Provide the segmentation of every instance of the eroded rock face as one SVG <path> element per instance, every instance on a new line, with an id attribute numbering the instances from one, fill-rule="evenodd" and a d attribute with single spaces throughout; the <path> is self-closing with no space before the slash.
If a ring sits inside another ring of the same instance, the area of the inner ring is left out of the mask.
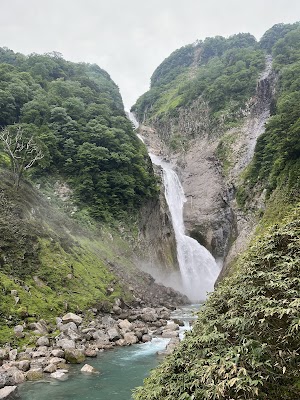
<path id="1" fill-rule="evenodd" d="M 211 124 L 208 112 L 210 106 L 200 99 L 196 100 L 192 105 L 186 108 L 181 108 L 177 117 L 153 121 L 151 127 L 145 126 L 140 126 L 140 133 L 151 152 L 169 160 L 174 166 L 183 186 L 185 194 L 187 200 L 184 207 L 184 217 L 186 228 L 189 234 L 208 249 L 215 257 L 226 261 L 228 254 L 230 259 L 247 245 L 254 224 L 237 207 L 235 199 L 236 188 L 241 173 L 252 159 L 257 138 L 263 133 L 265 124 L 270 114 L 270 106 L 274 91 L 276 77 L 272 70 L 272 60 L 269 55 L 266 60 L 266 66 L 258 81 L 256 94 L 240 112 L 241 126 L 227 130 L 222 124 L 217 128 Z M 169 146 L 170 140 L 177 135 L 182 141 L 180 146 L 175 149 Z M 226 156 L 226 166 L 224 162 L 224 151 Z"/>

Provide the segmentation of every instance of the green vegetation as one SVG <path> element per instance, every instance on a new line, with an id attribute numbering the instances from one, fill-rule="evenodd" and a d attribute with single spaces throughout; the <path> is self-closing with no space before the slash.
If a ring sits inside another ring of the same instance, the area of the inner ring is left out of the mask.
<path id="1" fill-rule="evenodd" d="M 157 189 L 150 162 L 145 148 L 133 132 L 131 124 L 126 118 L 118 88 L 106 72 L 96 65 L 68 62 L 57 53 L 42 55 L 33 54 L 27 57 L 4 48 L 0 48 L 0 128 L 14 129 L 13 124 L 40 143 L 44 156 L 37 166 L 30 169 L 32 179 L 55 174 L 61 175 L 74 189 L 74 197 L 81 208 L 85 208 L 94 218 L 109 221 L 116 218 L 120 219 L 135 213 L 146 199 L 156 196 Z"/>
<path id="2" fill-rule="evenodd" d="M 237 34 L 226 39 L 219 36 L 186 46 L 172 53 L 154 72 L 151 79 L 151 89 L 138 99 L 137 103 L 132 108 L 141 121 L 146 117 L 151 120 L 168 116 L 177 116 L 180 107 L 189 107 L 195 99 L 201 98 L 209 104 L 211 118 L 219 122 L 226 116 L 226 122 L 231 122 L 240 116 L 241 109 L 245 106 L 246 101 L 254 94 L 258 75 L 264 66 L 264 54 L 253 36 L 249 34 Z"/>
<path id="3" fill-rule="evenodd" d="M 253 194 L 253 190 L 255 186 L 267 188 L 267 196 L 278 187 L 289 188 L 294 202 L 299 197 L 300 189 L 300 88 L 300 27 L 298 23 L 293 25 L 288 25 L 285 30 L 283 25 L 279 25 L 280 29 L 288 32 L 282 37 L 277 39 L 278 25 L 267 32 L 262 39 L 262 45 L 268 40 L 271 44 L 274 37 L 274 43 L 272 47 L 272 51 L 274 58 L 274 68 L 278 75 L 277 94 L 272 117 L 268 120 L 265 131 L 258 139 L 253 160 L 245 175 L 244 184 L 239 190 L 238 198 L 242 206 Z"/>
<path id="4" fill-rule="evenodd" d="M 120 264 L 128 276 L 136 271 L 136 267 L 131 261 L 132 250 L 129 241 L 122 238 L 119 232 L 106 226 L 95 223 L 89 229 L 71 219 L 61 211 L 51 205 L 30 186 L 23 184 L 17 193 L 8 176 L 2 173 L 0 183 L 0 312 L 0 344 L 9 342 L 20 345 L 24 342 L 15 339 L 11 328 L 19 323 L 36 321 L 42 318 L 49 321 L 68 310 L 75 312 L 93 307 L 109 309 L 115 299 L 120 297 L 129 302 L 132 294 L 126 289 L 126 282 L 120 282 L 120 278 L 111 265 Z"/>
<path id="5" fill-rule="evenodd" d="M 144 387 L 136 390 L 134 396 L 135 400 L 186 399 L 249 399 L 298 400 L 300 395 L 299 381 L 300 307 L 299 297 L 300 289 L 299 264 L 300 256 L 300 205 L 280 224 L 271 228 L 261 237 L 256 239 L 243 257 L 239 260 L 236 273 L 226 279 L 220 284 L 199 313 L 199 318 L 192 331 L 170 357 L 165 360 L 145 381 Z"/>

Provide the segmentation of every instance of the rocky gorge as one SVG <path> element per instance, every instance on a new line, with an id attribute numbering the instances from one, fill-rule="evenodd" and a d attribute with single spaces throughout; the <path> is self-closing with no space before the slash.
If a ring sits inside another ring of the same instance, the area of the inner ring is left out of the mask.
<path id="1" fill-rule="evenodd" d="M 183 185 L 186 198 L 184 209 L 184 219 L 187 232 L 209 250 L 222 265 L 228 265 L 247 245 L 256 221 L 254 216 L 239 209 L 236 203 L 236 189 L 240 182 L 240 175 L 252 159 L 257 138 L 264 132 L 264 127 L 270 115 L 270 109 L 275 93 L 276 75 L 272 67 L 272 57 L 268 54 L 265 61 L 265 67 L 257 82 L 255 95 L 249 99 L 245 107 L 239 110 L 239 121 L 238 126 L 229 128 L 220 120 L 217 127 L 213 126 L 209 113 L 209 105 L 201 98 L 195 100 L 189 108 L 180 107 L 178 116 L 174 117 L 170 116 L 163 119 L 151 119 L 151 124 L 141 124 L 139 131 L 150 151 L 169 161 L 174 165 Z M 259 198 L 255 201 L 263 207 L 263 199 Z M 257 208 L 257 204 L 253 204 L 253 209 Z"/>
<path id="2" fill-rule="evenodd" d="M 0 349 L 0 399 L 19 399 L 17 385 L 27 381 L 34 381 L 46 379 L 61 380 L 66 380 L 70 364 L 87 363 L 81 368 L 81 373 L 94 374 L 100 373 L 89 365 L 87 359 L 97 357 L 98 353 L 119 346 L 127 346 L 139 343 L 145 343 L 151 341 L 153 337 L 169 338 L 170 342 L 161 354 L 170 354 L 179 342 L 179 326 L 183 322 L 170 320 L 171 312 L 174 307 L 130 307 L 119 299 L 117 299 L 110 314 L 102 313 L 95 309 L 91 309 L 88 313 L 79 314 L 69 313 L 56 318 L 55 324 L 50 324 L 43 320 L 27 325 L 17 325 L 14 329 L 15 335 L 20 338 L 30 334 L 32 339 L 32 344 L 18 349 L 8 345 Z M 177 301 L 181 300 L 177 297 Z"/>

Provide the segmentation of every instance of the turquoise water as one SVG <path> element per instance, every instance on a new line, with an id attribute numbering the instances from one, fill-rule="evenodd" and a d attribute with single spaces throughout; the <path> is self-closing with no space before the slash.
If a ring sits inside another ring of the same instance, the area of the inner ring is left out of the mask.
<path id="1" fill-rule="evenodd" d="M 143 381 L 149 374 L 150 370 L 157 366 L 161 359 L 156 355 L 157 351 L 164 350 L 169 340 L 170 339 L 154 338 L 151 342 L 143 344 L 139 344 L 127 347 L 120 347 L 100 353 L 96 359 L 91 358 L 86 360 L 87 363 L 95 367 L 102 374 L 98 375 L 85 375 L 80 372 L 82 365 L 75 366 L 71 366 L 68 376 L 68 380 L 62 382 L 49 378 L 45 381 L 33 382 L 27 382 L 19 386 L 19 390 L 22 400 L 130 400 L 132 391 L 136 387 L 142 385 Z M 197 318 L 192 314 L 199 309 L 199 304 L 182 307 L 172 313 L 172 318 L 180 319 L 184 322 L 185 326 L 180 329 L 180 336 L 183 336 L 184 331 L 191 329 L 189 322 Z"/>
<path id="2" fill-rule="evenodd" d="M 131 400 L 132 389 L 142 384 L 144 379 L 149 373 L 149 371 L 157 365 L 160 359 L 156 354 L 157 351 L 163 350 L 168 342 L 168 339 L 153 339 L 151 343 L 139 344 L 132 346 L 113 349 L 99 354 L 96 359 L 88 359 L 87 363 L 93 366 L 102 373 L 99 375 L 85 375 L 80 372 L 81 365 L 71 367 L 68 380 L 62 382 L 50 379 L 34 383 L 28 382 L 20 385 L 19 390 L 22 400 Z"/>

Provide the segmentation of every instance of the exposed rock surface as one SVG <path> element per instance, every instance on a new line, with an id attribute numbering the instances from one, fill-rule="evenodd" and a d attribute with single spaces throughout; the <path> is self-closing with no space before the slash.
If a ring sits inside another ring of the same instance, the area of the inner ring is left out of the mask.
<path id="1" fill-rule="evenodd" d="M 219 131 L 211 127 L 208 112 L 208 105 L 201 99 L 196 100 L 190 107 L 179 109 L 179 116 L 175 118 L 165 118 L 163 122 L 154 120 L 151 127 L 141 126 L 140 133 L 151 152 L 169 160 L 173 163 L 181 180 L 187 199 L 184 210 L 184 217 L 187 230 L 189 234 L 210 250 L 215 257 L 226 261 L 230 260 L 242 249 L 247 245 L 254 222 L 249 216 L 244 215 L 236 206 L 235 197 L 235 189 L 238 183 L 240 174 L 252 159 L 257 138 L 264 130 L 264 125 L 270 114 L 270 106 L 274 91 L 276 77 L 272 69 L 272 59 L 269 55 L 266 60 L 266 66 L 258 81 L 256 95 L 250 99 L 245 109 L 241 110 L 241 123 L 239 127 L 226 130 L 221 125 Z M 182 139 L 182 147 L 172 151 L 167 145 L 172 135 L 179 135 Z M 225 147 L 228 166 L 225 168 L 218 154 L 218 150 L 222 144 Z"/>
<path id="2" fill-rule="evenodd" d="M 18 392 L 17 386 L 7 386 L 1 389 L 0 390 L 0 399 L 13 400 L 15 400 L 20 399 L 20 395 L 19 397 Z"/>

